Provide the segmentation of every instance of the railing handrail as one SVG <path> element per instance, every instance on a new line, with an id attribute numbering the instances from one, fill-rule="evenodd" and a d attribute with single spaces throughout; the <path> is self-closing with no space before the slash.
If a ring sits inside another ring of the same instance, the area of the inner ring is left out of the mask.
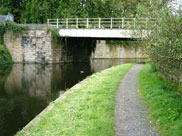
<path id="1" fill-rule="evenodd" d="M 50 20 L 54 20 L 61 19 L 59 20 L 66 19 L 88 19 L 86 18 L 55 18 L 53 19 L 48 19 Z M 123 18 L 111 18 L 114 19 L 135 19 L 133 18 L 121 17 Z M 137 18 L 136 16 L 136 19 L 147 19 L 143 17 Z M 100 19 L 98 18 L 87 18 L 90 19 Z M 110 18 L 100 18 L 103 19 L 112 19 Z M 147 18 L 150 19 L 157 19 L 155 18 Z"/>
<path id="2" fill-rule="evenodd" d="M 72 27 L 75 29 L 82 28 L 87 28 L 85 29 L 94 28 L 94 29 L 97 28 L 97 29 L 104 28 L 108 28 L 112 29 L 116 28 L 121 29 L 128 29 L 132 28 L 136 29 L 138 25 L 139 26 L 143 27 L 147 29 L 147 27 L 151 24 L 148 22 L 155 22 L 156 19 L 154 18 L 128 18 L 125 17 L 121 18 L 63 18 L 51 19 L 47 19 L 47 25 L 50 26 L 58 28 L 64 28 L 66 29 Z"/>

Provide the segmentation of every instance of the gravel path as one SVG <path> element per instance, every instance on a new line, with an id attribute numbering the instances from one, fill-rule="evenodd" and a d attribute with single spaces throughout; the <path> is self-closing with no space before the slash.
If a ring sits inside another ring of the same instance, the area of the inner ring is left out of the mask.
<path id="1" fill-rule="evenodd" d="M 141 64 L 137 64 L 128 72 L 123 80 L 117 93 L 116 99 L 115 112 L 115 123 L 116 129 L 115 127 L 116 132 L 116 136 L 159 136 L 159 135 L 149 119 L 147 115 L 147 109 L 140 101 L 138 97 L 138 87 L 137 85 L 138 73 L 141 69 L 143 65 Z"/>

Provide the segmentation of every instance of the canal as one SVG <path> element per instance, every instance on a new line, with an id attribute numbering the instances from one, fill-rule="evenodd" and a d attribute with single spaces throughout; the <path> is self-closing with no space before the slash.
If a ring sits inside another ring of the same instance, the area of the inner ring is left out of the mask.
<path id="1" fill-rule="evenodd" d="M 44 109 L 49 105 L 49 103 L 55 100 L 58 96 L 63 94 L 66 90 L 70 88 L 83 79 L 90 75 L 94 73 L 113 66 L 125 63 L 134 62 L 139 62 L 143 60 L 135 60 L 131 59 L 127 60 L 119 59 L 96 59 L 88 63 L 71 63 L 50 65 L 28 64 L 15 64 L 12 66 L 8 66 L 0 67 L 0 136 L 11 136 L 21 129 L 37 115 Z"/>

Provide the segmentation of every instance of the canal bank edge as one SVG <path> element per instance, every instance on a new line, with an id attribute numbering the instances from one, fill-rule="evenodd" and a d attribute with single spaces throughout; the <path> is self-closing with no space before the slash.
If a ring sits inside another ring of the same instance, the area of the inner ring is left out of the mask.
<path id="1" fill-rule="evenodd" d="M 44 125 L 48 125 L 51 124 L 51 121 L 46 120 L 46 116 L 51 112 L 52 112 L 57 109 L 54 108 L 57 106 L 61 106 L 66 103 L 68 103 L 71 101 L 76 104 L 74 106 L 67 109 L 62 109 L 63 111 L 60 112 L 65 112 L 64 110 L 72 110 L 77 103 L 81 99 L 83 103 L 81 104 L 91 107 L 93 106 L 94 108 L 98 106 L 98 104 L 102 108 L 104 108 L 101 106 L 107 105 L 109 106 L 109 112 L 108 110 L 107 112 L 108 109 L 104 109 L 102 110 L 107 110 L 101 114 L 99 114 L 99 120 L 101 116 L 102 120 L 101 119 L 100 126 L 104 121 L 104 124 L 108 124 L 108 126 L 105 126 L 104 130 L 108 130 L 105 132 L 113 135 L 114 133 L 114 105 L 116 90 L 118 89 L 120 82 L 123 78 L 124 76 L 134 64 L 132 63 L 130 64 L 125 64 L 107 69 L 100 72 L 94 74 L 77 84 L 66 92 L 66 93 L 62 95 L 53 102 L 44 110 L 19 132 L 15 136 L 29 135 L 33 136 L 31 135 L 37 134 L 41 135 L 40 132 L 44 135 L 50 135 L 49 131 L 50 127 L 55 127 L 53 126 L 46 126 L 49 128 L 45 128 L 45 126 Z M 46 132 L 41 130 L 40 128 L 36 128 L 40 125 L 41 121 L 43 121 L 44 122 L 42 127 L 41 128 L 46 130 Z M 84 127 L 84 122 L 82 119 L 83 123 L 80 122 L 75 126 Z M 96 94 L 96 97 L 100 97 L 101 92 L 102 96 L 101 98 L 88 98 L 90 97 L 94 94 Z M 91 114 L 89 111 L 90 116 L 95 113 L 97 109 L 92 109 L 92 110 Z M 106 89 L 105 95 L 102 94 L 103 92 L 98 91 L 97 89 L 101 90 Z M 92 121 L 97 121 L 93 119 L 90 123 L 91 127 L 95 127 L 95 126 Z M 67 128 L 63 128 L 61 129 L 65 129 L 65 132 L 61 131 L 64 133 L 69 133 L 66 131 L 71 131 Z M 53 119 L 57 120 L 59 115 L 55 115 L 54 115 Z M 93 131 L 97 133 L 98 131 L 102 131 L 100 129 L 96 131 L 96 127 Z M 79 107 L 80 109 L 82 105 L 77 105 L 79 110 Z M 75 118 L 70 116 L 68 120 Z M 38 131 L 34 131 L 31 129 L 38 129 Z M 59 124 L 61 125 L 60 127 L 64 126 L 66 127 L 66 125 Z M 94 99 L 96 100 L 91 102 L 88 102 Z M 105 99 L 101 99 L 102 97 L 106 97 Z M 47 124 L 44 124 L 45 122 L 46 121 L 48 121 Z M 64 121 L 63 121 L 62 123 L 69 123 Z M 84 132 L 76 132 L 80 134 Z M 110 117 L 107 116 L 108 112 L 110 116 Z M 71 105 L 67 105 L 68 108 Z M 66 117 L 68 115 L 64 113 Z M 56 126 L 58 124 L 54 124 L 56 128 Z M 100 105 L 100 104 L 101 103 L 105 105 Z M 78 92 L 80 94 L 77 96 Z M 83 112 L 88 112 L 87 110 Z M 104 116 L 102 114 L 105 112 Z M 60 116 L 63 118 L 65 116 Z M 89 85 L 93 85 L 94 86 L 89 86 Z M 87 90 L 88 91 L 83 91 L 83 90 Z M 108 117 L 107 118 L 103 118 L 103 117 Z M 98 103 L 98 101 L 102 102 Z M 87 105 L 87 103 L 89 104 L 91 105 Z M 88 126 L 89 128 L 89 124 L 87 124 Z M 98 84 L 101 83 L 102 85 Z M 56 114 L 55 111 L 54 114 Z M 74 124 L 70 124 L 73 125 L 72 128 Z M 68 97 L 73 97 L 71 98 Z M 68 100 L 71 99 L 70 101 Z M 67 112 L 70 113 L 69 111 Z M 87 131 L 89 130 L 84 130 Z M 89 132 L 92 133 L 94 132 Z"/>

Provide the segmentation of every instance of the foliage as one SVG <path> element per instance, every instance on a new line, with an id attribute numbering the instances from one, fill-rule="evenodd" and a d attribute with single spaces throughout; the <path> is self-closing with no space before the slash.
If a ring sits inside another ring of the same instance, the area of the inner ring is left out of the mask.
<path id="1" fill-rule="evenodd" d="M 13 22 L 8 21 L 6 22 L 0 22 L 0 44 L 3 44 L 4 43 L 3 39 L 4 33 L 8 31 L 13 32 L 13 34 L 21 33 L 26 30 L 28 29 L 28 27 L 19 25 Z"/>
<path id="2" fill-rule="evenodd" d="M 5 46 L 0 44 L 0 65 L 7 64 L 12 64 L 13 63 L 12 58 L 8 51 L 8 50 Z"/>
<path id="3" fill-rule="evenodd" d="M 28 27 L 18 25 L 12 22 L 6 21 L 8 22 L 0 22 L 0 64 L 2 64 L 13 63 L 12 58 L 8 51 L 8 50 L 4 44 L 4 40 L 3 37 L 5 32 L 8 31 L 13 32 L 13 34 L 22 33 L 22 31 L 26 30 L 27 28 Z"/>
<path id="4" fill-rule="evenodd" d="M 29 28 L 26 26 L 19 25 L 13 22 L 8 21 L 6 22 L 4 28 L 5 26 L 5 31 L 10 31 L 14 33 L 12 34 L 18 34 L 16 33 L 23 34 L 21 33 Z"/>
<path id="5" fill-rule="evenodd" d="M 159 75 L 157 71 L 153 71 L 152 66 L 148 64 L 143 67 L 143 68 L 139 74 L 139 90 L 141 99 L 147 104 L 150 110 L 149 109 L 149 114 L 153 122 L 162 134 L 164 136 L 181 136 L 182 134 L 182 107 L 182 96 L 175 92 L 176 89 L 171 87 L 170 85 L 165 83 L 164 81 Z"/>
<path id="6" fill-rule="evenodd" d="M 0 15 L 7 15 L 8 13 L 9 11 L 10 13 L 10 9 L 5 7 L 0 7 Z"/>
<path id="7" fill-rule="evenodd" d="M 10 72 L 11 72 L 12 66 L 11 64 L 6 64 L 0 63 L 0 88 L 1 92 L 3 89 L 2 89 L 4 85 L 3 85 L 7 78 Z M 0 61 L 1 63 L 1 59 Z"/>
<path id="8" fill-rule="evenodd" d="M 60 36 L 58 32 L 58 29 L 53 28 L 49 27 L 47 29 L 47 33 L 51 32 L 51 37 L 54 43 L 55 41 L 57 44 L 60 38 Z"/>
<path id="9" fill-rule="evenodd" d="M 2 78 L 3 77 L 7 78 L 10 72 L 11 72 L 12 66 L 13 65 L 6 64 L 8 65 L 2 64 L 0 64 L 0 77 Z"/>
<path id="10" fill-rule="evenodd" d="M 3 36 L 5 32 L 5 24 L 2 22 L 0 22 L 0 44 L 3 44 Z"/>
<path id="11" fill-rule="evenodd" d="M 0 4 L 2 8 L 3 6 L 3 9 L 0 8 L 2 10 L 6 10 L 6 13 L 9 12 L 13 14 L 14 15 L 14 19 L 16 22 L 20 22 L 20 15 L 21 17 L 20 12 L 22 10 L 22 6 L 25 1 L 26 0 L 0 0 Z M 0 15 L 2 13 L 1 11 Z"/>
<path id="12" fill-rule="evenodd" d="M 101 17 L 105 18 L 114 17 L 135 17 L 137 14 L 137 5 L 141 4 L 141 3 L 146 5 L 149 3 L 148 0 L 48 0 L 44 1 L 38 0 L 0 0 L 0 4 L 2 8 L 1 7 L 0 13 L 5 13 L 10 12 L 14 15 L 15 19 L 16 22 L 20 22 L 25 23 L 23 22 L 32 23 L 46 23 L 48 18 L 73 18 L 71 17 L 77 18 L 75 17 L 84 18 L 88 17 L 91 18 L 96 18 Z"/>
<path id="13" fill-rule="evenodd" d="M 114 46 L 122 46 L 128 48 L 126 47 L 131 48 L 131 47 L 135 48 L 140 46 L 142 42 L 138 41 L 134 41 L 130 40 L 132 41 L 117 40 L 106 40 L 107 45 L 108 45 L 112 48 Z"/>
<path id="14" fill-rule="evenodd" d="M 163 7 L 163 9 L 161 10 L 155 11 L 151 14 L 155 15 L 156 21 L 156 25 L 149 28 L 151 31 L 144 39 L 143 45 L 145 45 L 147 51 L 154 67 L 155 67 L 167 78 L 173 80 L 176 85 L 180 85 L 182 81 L 180 80 L 182 73 L 182 22 L 182 12 L 177 12 L 179 13 L 175 14 L 167 7 Z"/>
<path id="15" fill-rule="evenodd" d="M 156 14 L 161 14 L 158 12 L 166 6 L 168 6 L 168 3 L 173 0 L 149 0 L 152 2 L 142 2 L 138 3 L 136 10 L 137 16 L 138 17 L 145 17 L 152 18 L 156 18 Z"/>
<path id="16" fill-rule="evenodd" d="M 0 53 L 4 51 L 5 50 L 4 46 L 0 45 Z"/>
<path id="17" fill-rule="evenodd" d="M 95 74 L 89 77 L 68 91 L 55 101 L 44 111 L 39 115 L 31 122 L 22 131 L 17 134 L 17 136 L 29 135 L 33 136 L 42 135 L 62 135 L 71 136 L 75 135 L 86 136 L 84 135 L 91 136 L 114 136 L 115 131 L 114 128 L 114 115 L 115 95 L 118 88 L 121 80 L 128 71 L 134 64 L 125 64 L 123 65 L 114 67 Z"/>

